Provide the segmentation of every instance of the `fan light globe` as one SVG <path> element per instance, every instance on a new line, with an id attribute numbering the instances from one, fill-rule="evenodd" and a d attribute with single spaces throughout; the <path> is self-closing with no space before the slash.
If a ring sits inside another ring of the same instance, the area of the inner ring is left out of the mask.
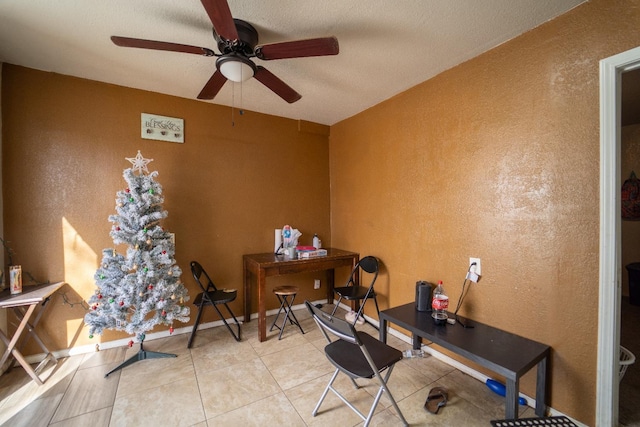
<path id="1" fill-rule="evenodd" d="M 243 82 L 254 76 L 256 69 L 255 64 L 248 59 L 239 55 L 227 55 L 219 58 L 216 63 L 218 69 L 225 78 L 234 82 Z"/>

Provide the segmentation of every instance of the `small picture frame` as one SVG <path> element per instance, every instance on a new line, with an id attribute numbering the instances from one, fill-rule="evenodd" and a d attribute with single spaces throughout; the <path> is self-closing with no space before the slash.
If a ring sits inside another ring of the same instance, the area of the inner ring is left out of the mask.
<path id="1" fill-rule="evenodd" d="M 9 267 L 10 269 L 10 294 L 14 295 L 22 293 L 22 269 L 20 265 L 13 265 Z"/>
<path id="2" fill-rule="evenodd" d="M 144 139 L 148 139 L 179 143 L 184 143 L 184 119 L 176 118 L 147 113 L 141 113 L 141 137 Z"/>

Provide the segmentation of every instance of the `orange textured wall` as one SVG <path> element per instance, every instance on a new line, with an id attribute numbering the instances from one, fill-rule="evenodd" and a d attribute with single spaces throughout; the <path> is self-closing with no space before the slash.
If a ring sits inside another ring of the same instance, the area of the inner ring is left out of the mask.
<path id="1" fill-rule="evenodd" d="M 328 127 L 249 112 L 241 116 L 236 110 L 234 127 L 230 108 L 27 69 L 5 64 L 2 77 L 4 231 L 16 254 L 15 261 L 40 281 L 65 281 L 70 284 L 53 301 L 42 322 L 54 342 L 53 349 L 64 349 L 126 336 L 112 332 L 90 340 L 82 321 L 85 311 L 79 304 L 65 305 L 63 295 L 72 304 L 88 298 L 95 289 L 93 276 L 102 256 L 101 249 L 113 247 L 108 216 L 115 213 L 115 193 L 125 187 L 122 171 L 132 165 L 124 157 L 134 157 L 139 149 L 144 157 L 153 159 L 148 168 L 159 172 L 157 180 L 163 186 L 167 216 L 162 225 L 176 236 L 176 261 L 183 271 L 182 279 L 193 298 L 198 290 L 189 270 L 190 260 L 199 260 L 220 287 L 242 289 L 242 254 L 273 251 L 274 229 L 289 223 L 303 232 L 301 244 L 310 244 L 313 233 L 319 233 L 326 245 L 330 245 L 329 210 Z M 140 116 L 142 112 L 182 118 L 185 124 L 185 144 L 140 139 Z M 299 298 L 321 299 L 326 293 L 312 290 L 313 278 L 325 278 L 319 274 L 287 278 L 288 283 L 298 281 L 302 288 Z M 242 315 L 242 292 L 232 306 L 237 315 Z M 277 308 L 277 299 L 268 291 L 267 308 Z M 212 310 L 206 310 L 203 322 L 216 320 Z M 276 284 L 280 278 L 273 278 L 268 284 Z"/>
<path id="2" fill-rule="evenodd" d="M 332 127 L 330 141 L 332 242 L 337 246 L 380 257 L 386 268 L 376 287 L 382 308 L 413 302 L 416 280 L 442 281 L 453 302 L 457 301 L 470 257 L 481 257 L 483 278 L 471 287 L 462 309 L 462 314 L 552 346 L 551 406 L 592 426 L 595 417 L 599 239 L 599 60 L 640 45 L 640 12 L 637 1 L 593 1 Z M 535 373 L 528 373 L 520 387 L 531 396 L 535 395 Z"/>

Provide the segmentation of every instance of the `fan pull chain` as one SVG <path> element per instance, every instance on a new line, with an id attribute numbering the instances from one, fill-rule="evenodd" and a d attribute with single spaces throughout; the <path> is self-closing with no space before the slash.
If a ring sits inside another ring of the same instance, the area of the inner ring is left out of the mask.
<path id="1" fill-rule="evenodd" d="M 243 111 L 243 83 L 241 80 L 240 85 L 240 97 L 239 114 L 242 116 L 244 112 Z"/>
<path id="2" fill-rule="evenodd" d="M 231 108 L 232 122 L 232 127 L 235 127 L 234 114 L 235 96 L 235 82 L 233 82 L 232 87 L 232 104 Z"/>
<path id="3" fill-rule="evenodd" d="M 233 82 L 232 89 L 232 105 L 231 109 L 232 117 L 232 127 L 235 127 L 235 119 L 234 121 L 235 115 L 234 116 L 235 110 L 235 90 L 236 84 L 237 83 Z M 244 112 L 242 108 L 243 102 L 243 89 L 242 82 L 239 83 L 240 87 L 240 96 L 239 113 L 241 116 L 245 113 Z"/>

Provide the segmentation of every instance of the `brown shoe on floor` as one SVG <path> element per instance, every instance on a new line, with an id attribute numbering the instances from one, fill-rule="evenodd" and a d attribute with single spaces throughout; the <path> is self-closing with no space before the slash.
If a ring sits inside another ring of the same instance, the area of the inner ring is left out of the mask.
<path id="1" fill-rule="evenodd" d="M 430 390 L 426 401 L 424 406 L 426 410 L 434 414 L 437 414 L 440 408 L 445 406 L 447 402 L 448 398 L 448 393 L 446 389 L 442 387 L 435 387 Z"/>

